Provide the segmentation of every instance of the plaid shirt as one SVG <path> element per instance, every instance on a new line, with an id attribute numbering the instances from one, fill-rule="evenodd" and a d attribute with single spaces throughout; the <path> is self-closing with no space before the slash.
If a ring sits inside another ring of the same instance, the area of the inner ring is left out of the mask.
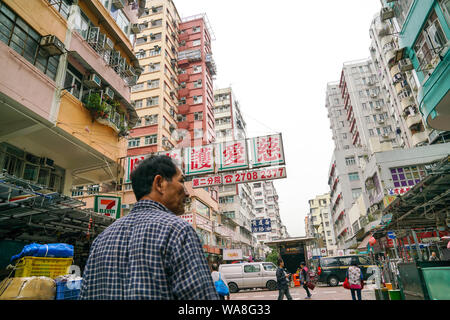
<path id="1" fill-rule="evenodd" d="M 189 223 L 178 217 L 161 204 L 150 200 L 142 200 L 137 202 L 131 212 L 126 216 L 116 221 L 97 237 L 93 243 L 83 276 L 80 299 L 104 299 L 119 300 L 123 299 L 182 300 L 219 299 L 217 295 L 198 235 Z"/>

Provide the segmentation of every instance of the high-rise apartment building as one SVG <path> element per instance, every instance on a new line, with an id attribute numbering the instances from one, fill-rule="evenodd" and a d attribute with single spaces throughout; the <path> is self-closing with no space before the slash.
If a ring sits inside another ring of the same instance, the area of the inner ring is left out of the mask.
<path id="1" fill-rule="evenodd" d="M 392 22 L 388 19 L 382 19 L 378 13 L 373 20 L 370 29 L 370 36 L 372 40 L 370 51 L 382 89 L 386 93 L 387 99 L 386 104 L 389 115 L 394 121 L 397 127 L 397 133 L 400 139 L 400 146 L 406 148 L 414 147 L 428 143 L 429 130 L 426 129 L 418 108 L 417 99 L 418 85 L 417 87 L 418 79 L 409 58 L 397 60 L 398 40 L 398 35 Z"/>
<path id="2" fill-rule="evenodd" d="M 20 216 L 27 216 L 27 220 L 1 218 L 0 231 L 3 239 L 11 237 L 17 240 L 26 235 L 27 241 L 45 241 L 44 243 L 63 241 L 70 243 L 81 242 L 80 234 L 89 235 L 91 240 L 107 226 L 103 222 L 112 218 L 90 212 L 94 227 L 90 228 L 89 215 L 81 209 L 85 204 L 81 201 L 89 184 L 91 193 L 102 192 L 100 185 L 116 184 L 123 175 L 119 160 L 126 156 L 126 135 L 129 127 L 134 126 L 137 121 L 137 114 L 130 100 L 130 86 L 134 83 L 139 72 L 139 62 L 133 52 L 134 36 L 132 26 L 137 23 L 140 1 L 133 6 L 123 1 L 82 0 L 76 1 L 63 0 L 55 1 L 0 0 L 0 64 L 3 75 L 0 79 L 0 107 L 1 119 L 0 170 L 6 170 L 8 178 L 3 177 L 1 184 L 11 181 L 25 185 L 22 196 L 8 211 L 15 217 L 14 211 L 20 209 Z M 44 201 L 27 203 L 27 198 L 36 200 L 37 196 L 32 192 L 25 197 L 28 188 L 40 191 Z M 0 200 L 6 209 L 11 198 Z M 90 241 L 86 240 L 76 248 L 83 248 Z"/>
<path id="3" fill-rule="evenodd" d="M 326 252 L 320 255 L 334 255 L 336 250 L 333 224 L 331 218 L 329 204 L 330 206 L 330 195 L 331 194 L 327 193 L 322 195 L 317 196 L 313 199 L 309 200 L 310 211 L 308 215 L 308 219 L 313 227 L 313 233 L 308 236 L 316 238 L 316 248 L 325 248 Z"/>
<path id="4" fill-rule="evenodd" d="M 212 143 L 215 139 L 215 123 L 213 111 L 214 102 L 213 85 L 213 79 L 216 74 L 216 67 L 212 56 L 211 45 L 211 41 L 215 40 L 214 35 L 207 18 L 206 14 L 202 14 L 182 19 L 179 28 L 178 71 L 179 88 L 178 93 L 179 104 L 178 109 L 179 118 L 178 126 L 184 139 L 182 144 L 197 145 L 203 145 Z"/>

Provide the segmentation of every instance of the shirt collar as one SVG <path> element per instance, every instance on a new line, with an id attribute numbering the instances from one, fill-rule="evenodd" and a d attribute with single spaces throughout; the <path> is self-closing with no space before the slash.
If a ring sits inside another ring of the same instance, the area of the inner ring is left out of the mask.
<path id="1" fill-rule="evenodd" d="M 158 202 L 151 200 L 141 200 L 137 202 L 136 202 L 133 208 L 133 211 L 137 210 L 146 209 L 156 209 L 164 211 L 170 213 L 175 214 L 168 209 L 162 204 Z"/>

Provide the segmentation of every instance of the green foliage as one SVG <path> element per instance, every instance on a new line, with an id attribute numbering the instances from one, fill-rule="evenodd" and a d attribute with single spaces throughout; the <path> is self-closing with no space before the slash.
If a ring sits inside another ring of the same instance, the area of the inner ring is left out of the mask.
<path id="1" fill-rule="evenodd" d="M 278 265 L 278 261 L 279 253 L 278 249 L 272 249 L 272 252 L 266 256 L 265 262 L 272 262 L 276 265 Z"/>

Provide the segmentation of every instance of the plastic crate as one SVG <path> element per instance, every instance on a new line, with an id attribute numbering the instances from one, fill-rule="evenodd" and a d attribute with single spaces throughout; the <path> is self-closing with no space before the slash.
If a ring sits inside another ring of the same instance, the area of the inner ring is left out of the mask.
<path id="1" fill-rule="evenodd" d="M 43 276 L 48 277 L 53 279 L 61 275 L 68 274 L 68 269 L 72 264 L 73 258 L 57 258 L 35 257 L 22 257 L 18 262 L 16 266 L 15 277 L 20 277 Z"/>
<path id="2" fill-rule="evenodd" d="M 81 281 L 83 280 L 72 280 L 70 281 L 65 281 L 57 282 L 56 285 L 56 293 L 55 300 L 78 300 L 80 293 L 81 285 Z"/>

